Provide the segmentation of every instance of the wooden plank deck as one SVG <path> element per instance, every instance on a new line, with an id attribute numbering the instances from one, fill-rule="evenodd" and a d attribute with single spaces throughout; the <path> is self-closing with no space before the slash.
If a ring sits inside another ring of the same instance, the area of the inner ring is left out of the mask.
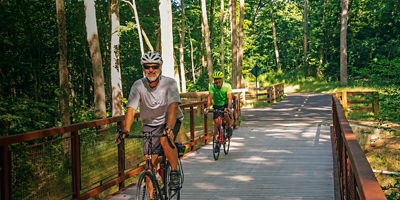
<path id="1" fill-rule="evenodd" d="M 319 199 L 323 200 L 334 199 L 333 162 L 329 127 L 331 123 L 330 108 L 330 95 L 312 94 L 294 94 L 289 96 L 284 100 L 268 108 L 244 109 L 242 115 L 244 119 L 240 128 L 234 131 L 230 151 L 228 155 L 221 154 L 219 160 L 215 161 L 212 155 L 212 146 L 208 145 L 189 155 L 182 160 L 185 176 L 185 180 L 181 196 L 182 200 L 193 199 L 203 200 L 212 199 L 227 199 L 231 200 L 254 199 Z M 117 200 L 134 199 L 135 187 L 131 187 L 121 193 L 115 195 L 111 198 Z"/>

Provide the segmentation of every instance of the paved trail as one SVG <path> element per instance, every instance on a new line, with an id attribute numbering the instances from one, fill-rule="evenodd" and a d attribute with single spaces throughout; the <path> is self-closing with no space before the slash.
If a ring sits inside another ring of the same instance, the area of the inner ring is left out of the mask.
<path id="1" fill-rule="evenodd" d="M 229 155 L 221 154 L 219 160 L 214 161 L 212 154 L 212 146 L 208 145 L 189 155 L 182 160 L 185 174 L 185 182 L 182 191 L 181 199 L 186 200 L 196 199 L 200 200 L 215 199 L 243 200 L 248 199 L 318 199 L 323 200 L 334 199 L 332 152 L 329 127 L 331 123 L 331 95 L 304 93 L 300 94 L 290 94 L 282 101 L 270 107 L 253 109 L 242 109 L 243 120 L 240 128 L 235 129 L 231 144 Z M 111 199 L 117 200 L 134 199 L 135 187 L 131 187 Z"/>

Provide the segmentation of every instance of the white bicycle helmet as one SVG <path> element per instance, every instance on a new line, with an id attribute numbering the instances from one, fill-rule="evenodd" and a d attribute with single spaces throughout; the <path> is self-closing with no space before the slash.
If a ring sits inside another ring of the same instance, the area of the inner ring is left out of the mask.
<path id="1" fill-rule="evenodd" d="M 154 52 L 148 51 L 150 52 L 147 52 L 142 56 L 141 61 L 141 65 L 148 64 L 157 64 L 162 65 L 163 61 L 161 56 L 158 52 Z"/>

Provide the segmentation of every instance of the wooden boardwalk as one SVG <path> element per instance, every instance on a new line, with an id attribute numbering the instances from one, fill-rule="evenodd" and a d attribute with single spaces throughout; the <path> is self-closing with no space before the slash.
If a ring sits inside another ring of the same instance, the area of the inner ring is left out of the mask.
<path id="1" fill-rule="evenodd" d="M 214 161 L 211 150 L 212 146 L 208 145 L 189 155 L 182 160 L 185 176 L 185 182 L 182 191 L 181 199 L 185 200 L 196 199 L 200 200 L 217 199 L 242 200 L 247 199 L 318 199 L 323 200 L 334 199 L 333 162 L 329 127 L 331 123 L 331 95 L 313 94 L 290 94 L 282 101 L 268 108 L 246 109 L 241 110 L 244 120 L 239 128 L 234 131 L 230 151 L 228 155 L 221 154 L 219 160 Z M 117 200 L 134 199 L 135 187 L 131 187 L 121 193 L 115 195 L 111 198 Z"/>

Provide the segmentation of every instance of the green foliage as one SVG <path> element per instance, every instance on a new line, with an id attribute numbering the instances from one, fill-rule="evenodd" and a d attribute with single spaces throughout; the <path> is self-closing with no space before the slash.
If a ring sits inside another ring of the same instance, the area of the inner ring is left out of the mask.
<path id="1" fill-rule="evenodd" d="M 209 80 L 208 73 L 205 69 L 204 71 L 202 71 L 195 84 L 191 84 L 191 83 L 187 85 L 188 89 L 189 92 L 204 91 L 208 91 L 209 87 Z"/>
<path id="2" fill-rule="evenodd" d="M 398 57 L 391 60 L 389 60 L 385 58 L 381 59 L 376 58 L 371 61 L 368 66 L 363 68 L 359 70 L 359 74 L 364 81 L 369 81 L 374 83 L 378 83 L 381 85 L 399 85 L 400 83 L 400 79 L 397 77 L 400 77 L 400 57 Z"/>
<path id="3" fill-rule="evenodd" d="M 383 94 L 380 95 L 379 100 L 379 111 L 377 119 L 381 122 L 390 121 L 399 123 L 400 121 L 400 112 L 399 114 L 400 106 L 400 88 L 399 87 L 395 87 L 391 88 L 385 88 Z"/>
<path id="4" fill-rule="evenodd" d="M 46 102 L 38 102 L 31 99 L 25 98 L 0 98 L 0 128 L 2 132 L 0 136 L 11 135 L 36 130 L 58 126 L 60 122 L 59 123 L 58 116 L 58 105 L 52 101 Z"/>
<path id="5" fill-rule="evenodd" d="M 395 183 L 393 185 L 387 186 L 383 186 L 382 189 L 385 193 L 388 200 L 396 200 L 400 199 L 400 175 L 391 175 L 394 177 Z"/>

